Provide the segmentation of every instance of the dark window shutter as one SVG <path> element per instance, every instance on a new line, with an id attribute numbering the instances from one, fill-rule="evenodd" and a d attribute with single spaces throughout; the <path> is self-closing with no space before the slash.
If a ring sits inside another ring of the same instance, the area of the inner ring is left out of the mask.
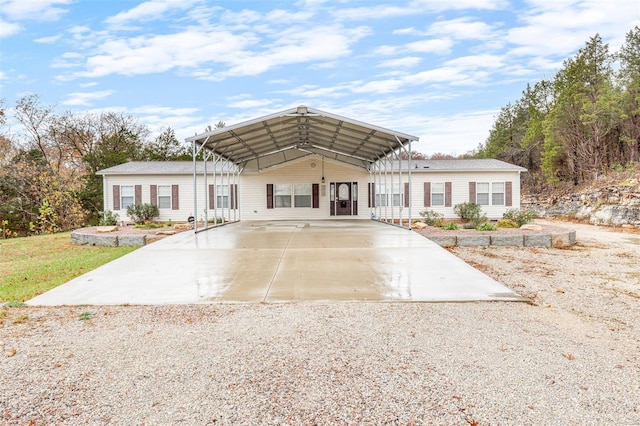
<path id="1" fill-rule="evenodd" d="M 113 185 L 113 210 L 120 210 L 120 185 Z"/>
<path id="2" fill-rule="evenodd" d="M 230 203 L 230 207 L 234 209 L 238 209 L 238 201 L 237 188 L 237 184 L 233 184 L 231 185 L 230 186 L 230 198 L 231 196 Z"/>
<path id="3" fill-rule="evenodd" d="M 140 185 L 135 185 L 135 200 L 134 204 L 136 204 L 137 205 L 142 203 L 142 186 Z"/>
<path id="4" fill-rule="evenodd" d="M 209 197 L 208 205 L 210 210 L 211 210 L 215 209 L 215 199 L 214 186 L 213 184 L 209 184 L 208 187 L 208 199 Z"/>
<path id="5" fill-rule="evenodd" d="M 273 191 L 273 184 L 268 184 L 266 185 L 267 195 L 267 209 L 272 209 L 274 208 Z"/>
<path id="6" fill-rule="evenodd" d="M 409 184 L 410 183 L 406 182 L 404 184 L 404 207 L 409 207 L 410 203 L 410 197 Z"/>
<path id="7" fill-rule="evenodd" d="M 512 183 L 512 181 L 505 182 L 505 205 L 507 206 L 511 206 L 513 205 L 512 196 Z"/>
<path id="8" fill-rule="evenodd" d="M 469 202 L 474 203 L 476 203 L 476 182 L 469 182 Z"/>
<path id="9" fill-rule="evenodd" d="M 451 207 L 452 205 L 452 182 L 445 182 L 445 207 Z"/>
<path id="10" fill-rule="evenodd" d="M 374 204 L 375 197 L 374 188 L 374 183 L 369 183 L 368 186 L 368 207 L 375 207 Z"/>
<path id="11" fill-rule="evenodd" d="M 431 198 L 430 200 L 431 192 L 431 183 L 429 182 L 424 182 L 424 207 L 431 207 Z"/>
<path id="12" fill-rule="evenodd" d="M 319 184 L 312 184 L 312 208 L 319 208 Z"/>
<path id="13" fill-rule="evenodd" d="M 172 185 L 172 210 L 178 210 L 179 208 L 179 185 Z"/>
<path id="14" fill-rule="evenodd" d="M 150 185 L 150 201 L 152 205 L 156 206 L 158 205 L 157 192 L 157 185 Z"/>

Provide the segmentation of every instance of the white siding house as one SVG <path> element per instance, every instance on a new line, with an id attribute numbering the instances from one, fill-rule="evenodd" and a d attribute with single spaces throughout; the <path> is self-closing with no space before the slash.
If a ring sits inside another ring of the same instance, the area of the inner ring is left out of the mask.
<path id="1" fill-rule="evenodd" d="M 159 206 L 161 221 L 185 222 L 191 216 L 199 219 L 219 217 L 228 220 L 296 220 L 325 219 L 369 219 L 377 215 L 387 218 L 407 218 L 410 208 L 411 218 L 419 218 L 419 212 L 429 209 L 441 213 L 447 218 L 455 218 L 454 205 L 470 201 L 477 202 L 490 219 L 500 218 L 507 209 L 520 208 L 520 174 L 527 169 L 497 160 L 413 160 L 409 179 L 406 160 L 401 170 L 398 163 L 393 169 L 397 172 L 375 177 L 365 169 L 316 155 L 309 155 L 261 171 L 248 170 L 236 176 L 208 175 L 205 186 L 203 162 L 197 163 L 197 178 L 194 186 L 193 162 L 130 162 L 97 172 L 103 176 L 104 194 L 104 209 L 118 213 L 121 220 L 127 221 L 126 208 L 128 204 L 151 203 Z"/>

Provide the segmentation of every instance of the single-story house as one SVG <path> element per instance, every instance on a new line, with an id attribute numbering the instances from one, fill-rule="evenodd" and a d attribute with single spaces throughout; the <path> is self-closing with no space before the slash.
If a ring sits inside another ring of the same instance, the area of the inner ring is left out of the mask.
<path id="1" fill-rule="evenodd" d="M 493 159 L 437 160 L 411 160 L 411 141 L 418 141 L 416 137 L 302 106 L 186 139 L 193 145 L 194 161 L 131 162 L 99 171 L 103 177 L 104 209 L 112 211 L 126 221 L 126 207 L 132 204 L 149 203 L 159 206 L 161 221 L 187 221 L 190 217 L 207 222 L 215 218 L 227 221 L 250 220 L 373 219 L 399 224 L 408 224 L 427 208 L 440 213 L 447 218 L 455 218 L 454 205 L 470 201 L 479 203 L 489 219 L 500 218 L 507 209 L 520 208 L 520 174 L 525 168 Z"/>

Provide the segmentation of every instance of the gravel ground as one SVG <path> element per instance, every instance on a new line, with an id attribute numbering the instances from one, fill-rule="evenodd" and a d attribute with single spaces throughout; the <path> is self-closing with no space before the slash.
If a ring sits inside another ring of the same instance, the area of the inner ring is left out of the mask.
<path id="1" fill-rule="evenodd" d="M 225 305 L 28 308 L 5 308 L 0 329 L 0 424 L 440 424 L 453 425 L 522 424 L 631 425 L 640 422 L 640 235 L 607 233 L 590 227 L 578 232 L 579 245 L 567 250 L 532 248 L 456 248 L 452 251 L 533 301 L 529 303 L 353 303 L 231 304 Z"/>

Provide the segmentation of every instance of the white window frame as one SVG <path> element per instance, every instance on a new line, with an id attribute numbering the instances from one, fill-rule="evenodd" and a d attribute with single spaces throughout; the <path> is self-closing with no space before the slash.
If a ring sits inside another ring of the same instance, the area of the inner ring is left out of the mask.
<path id="1" fill-rule="evenodd" d="M 489 182 L 476 182 L 476 203 L 482 206 L 505 206 L 506 194 L 506 185 L 504 181 L 494 181 Z M 486 196 L 486 202 L 480 202 L 480 195 Z M 480 191 L 481 185 L 486 185 L 486 191 Z M 496 200 L 496 196 L 501 196 L 501 199 Z"/>
<path id="2" fill-rule="evenodd" d="M 431 207 L 445 207 L 445 182 L 431 182 Z"/>
<path id="3" fill-rule="evenodd" d="M 293 197 L 293 208 L 312 208 L 313 202 L 313 185 L 310 183 L 297 183 L 292 185 L 293 187 L 292 195 Z"/>
<path id="4" fill-rule="evenodd" d="M 402 207 L 404 204 L 404 193 L 403 189 L 400 184 L 396 182 L 392 184 L 392 190 L 393 190 L 391 195 L 392 201 L 392 206 L 395 207 Z"/>
<path id="5" fill-rule="evenodd" d="M 157 203 L 159 209 L 171 209 L 172 205 L 172 189 L 171 185 L 157 185 Z"/>
<path id="6" fill-rule="evenodd" d="M 126 210 L 128 206 L 131 206 L 135 204 L 135 185 L 120 185 L 120 204 L 121 210 Z M 130 190 L 130 195 L 124 193 L 128 193 Z"/>
<path id="7" fill-rule="evenodd" d="M 505 186 L 506 188 L 505 182 L 492 182 L 491 187 L 491 205 L 501 206 L 505 206 L 505 200 L 506 196 L 505 191 Z M 498 202 L 496 202 L 496 196 L 501 195 L 501 200 Z M 501 190 L 499 190 L 500 184 L 501 186 Z M 497 187 L 498 186 L 498 191 Z"/>
<path id="8" fill-rule="evenodd" d="M 217 208 L 229 208 L 230 204 L 229 185 L 216 185 L 216 190 L 215 194 L 216 200 L 215 200 Z"/>
<path id="9" fill-rule="evenodd" d="M 383 183 L 376 183 L 375 194 L 375 206 L 377 206 L 384 207 L 388 205 L 388 195 L 386 191 L 386 187 L 388 187 Z"/>

